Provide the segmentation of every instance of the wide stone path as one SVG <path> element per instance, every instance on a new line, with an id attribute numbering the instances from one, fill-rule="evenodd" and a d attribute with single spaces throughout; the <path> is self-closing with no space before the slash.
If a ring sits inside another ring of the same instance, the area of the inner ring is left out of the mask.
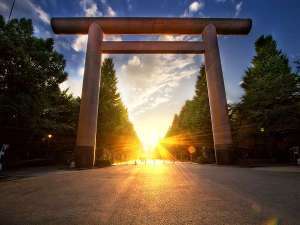
<path id="1" fill-rule="evenodd" d="M 247 225 L 260 224 L 290 224 L 295 225 L 300 224 L 300 173 L 292 170 L 282 171 L 273 170 L 269 171 L 246 168 L 226 167 L 207 165 L 200 165 L 188 163 L 164 164 L 157 162 L 150 165 L 126 165 L 100 169 L 73 171 L 50 171 L 45 174 L 41 173 L 34 176 L 10 181 L 5 180 L 0 182 L 0 225 L 21 224 L 27 225 L 52 224 L 92 225 L 97 224 L 130 224 L 134 225 L 151 224 L 155 225 L 176 224 L 203 224 L 208 225 L 243 224 Z"/>

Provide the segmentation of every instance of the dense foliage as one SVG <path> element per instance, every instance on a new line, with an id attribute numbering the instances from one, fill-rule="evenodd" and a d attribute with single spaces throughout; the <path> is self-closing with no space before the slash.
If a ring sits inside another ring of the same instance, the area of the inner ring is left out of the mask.
<path id="1" fill-rule="evenodd" d="M 76 132 L 80 102 L 80 98 L 73 97 L 67 90 L 61 92 L 59 85 L 66 80 L 68 75 L 65 71 L 65 61 L 63 56 L 54 50 L 54 41 L 50 39 L 42 39 L 33 36 L 33 29 L 31 20 L 25 19 L 14 19 L 6 23 L 0 16 L 0 128 L 1 132 L 0 143 L 7 143 L 11 145 L 8 152 L 9 162 L 15 163 L 20 161 L 36 159 L 51 159 L 57 161 L 59 157 L 64 160 L 70 159 L 75 144 Z M 123 104 L 117 89 L 117 80 L 112 59 L 106 59 L 103 64 L 101 84 L 97 144 L 97 157 L 121 160 L 130 158 L 137 153 L 141 146 L 133 127 L 128 118 L 127 110 Z"/>
<path id="2" fill-rule="evenodd" d="M 245 92 L 240 103 L 232 107 L 232 119 L 235 138 L 235 143 L 238 148 L 244 149 L 247 154 L 253 157 L 269 157 L 285 161 L 288 157 L 288 151 L 289 147 L 300 143 L 295 137 L 300 132 L 300 95 L 299 76 L 291 70 L 287 56 L 277 49 L 276 41 L 270 36 L 261 36 L 255 43 L 256 54 L 253 59 L 250 67 L 246 71 L 241 85 Z"/>
<path id="3" fill-rule="evenodd" d="M 273 159 L 277 161 L 286 161 L 292 158 L 292 153 L 289 149 L 293 146 L 299 146 L 300 124 L 300 83 L 299 74 L 293 73 L 289 65 L 287 56 L 277 49 L 276 41 L 270 36 L 261 36 L 255 43 L 256 54 L 253 59 L 251 65 L 246 71 L 241 85 L 245 92 L 241 99 L 241 102 L 229 106 L 229 114 L 232 124 L 234 148 L 239 159 L 252 158 L 258 158 Z M 212 147 L 212 140 L 208 101 L 204 67 L 202 67 L 197 81 L 195 97 L 191 100 L 186 101 L 179 114 L 175 116 L 171 127 L 167 134 L 167 139 L 171 137 L 176 137 L 180 144 L 177 150 L 186 152 L 187 146 L 194 145 L 198 150 L 202 150 L 200 146 L 207 146 Z M 299 71 L 300 61 L 296 61 L 296 66 Z M 203 157 L 203 151 L 200 151 L 200 156 Z"/>
<path id="4" fill-rule="evenodd" d="M 127 110 L 121 100 L 117 87 L 117 79 L 114 67 L 113 60 L 110 58 L 106 58 L 103 63 L 101 69 L 101 76 L 100 89 L 99 102 L 98 119 L 97 146 L 96 155 L 97 159 L 102 159 L 116 161 L 127 160 L 136 157 L 141 149 L 141 144 L 131 123 L 129 120 Z"/>
<path id="5" fill-rule="evenodd" d="M 171 126 L 167 133 L 166 138 L 166 142 L 165 144 L 172 153 L 173 157 L 180 158 L 185 157 L 188 153 L 188 148 L 192 146 L 198 150 L 196 154 L 201 158 L 203 153 L 209 158 L 213 157 L 210 150 L 214 147 L 213 146 L 211 124 L 209 106 L 209 104 L 205 71 L 205 69 L 202 65 L 199 73 L 195 87 L 195 94 L 192 100 L 187 100 L 181 110 L 179 115 L 175 115 Z M 184 150 L 184 154 L 182 154 L 182 150 Z"/>
<path id="6" fill-rule="evenodd" d="M 50 152 L 47 151 L 50 144 L 52 145 L 57 141 L 62 141 L 58 138 L 66 135 L 70 137 L 68 143 L 72 143 L 74 134 L 79 106 L 79 99 L 74 98 L 66 92 L 60 92 L 59 84 L 66 80 L 68 74 L 64 71 L 65 65 L 65 61 L 62 55 L 58 53 L 54 50 L 54 41 L 51 39 L 42 39 L 33 36 L 33 29 L 31 20 L 25 19 L 14 19 L 6 23 L 2 17 L 0 17 L 0 113 L 1 143 L 7 143 L 11 144 L 11 149 L 10 154 L 14 150 L 15 156 L 22 159 L 34 157 L 42 157 Z M 47 140 L 49 134 L 51 134 L 51 140 Z"/>

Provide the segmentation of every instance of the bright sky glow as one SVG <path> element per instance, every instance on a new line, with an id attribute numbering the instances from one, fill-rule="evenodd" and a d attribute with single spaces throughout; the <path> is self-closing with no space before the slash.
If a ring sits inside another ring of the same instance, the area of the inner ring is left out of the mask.
<path id="1" fill-rule="evenodd" d="M 146 125 L 143 125 L 136 127 L 137 132 L 143 144 L 145 151 L 148 152 L 153 151 L 157 144 L 158 144 L 159 140 L 163 138 L 165 134 L 165 130 L 164 127 L 150 126 L 149 128 L 149 124 L 144 124 Z"/>

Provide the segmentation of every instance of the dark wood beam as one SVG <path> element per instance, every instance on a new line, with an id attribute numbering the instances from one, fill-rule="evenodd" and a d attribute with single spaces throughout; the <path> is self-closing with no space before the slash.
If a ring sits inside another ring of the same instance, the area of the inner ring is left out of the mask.
<path id="1" fill-rule="evenodd" d="M 216 28 L 218 34 L 229 35 L 244 35 L 249 33 L 252 25 L 251 19 L 240 19 L 218 18 L 154 18 L 132 17 L 73 17 L 69 18 L 52 18 L 51 23 L 53 30 L 56 34 L 87 34 L 89 26 L 94 22 L 101 26 L 101 28 L 105 34 L 191 34 L 189 35 L 201 34 L 204 28 L 209 24 L 213 24 Z"/>
<path id="2" fill-rule="evenodd" d="M 144 41 L 146 42 L 135 41 L 123 42 L 107 41 L 101 43 L 101 53 L 120 54 L 161 54 L 165 53 L 176 54 L 204 54 L 204 46 L 203 42 L 194 42 L 172 41 Z"/>

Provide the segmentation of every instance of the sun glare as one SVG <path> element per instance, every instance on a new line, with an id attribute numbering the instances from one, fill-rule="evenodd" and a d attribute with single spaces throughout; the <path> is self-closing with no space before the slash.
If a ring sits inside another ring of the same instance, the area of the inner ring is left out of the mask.
<path id="1" fill-rule="evenodd" d="M 148 132 L 146 131 L 142 133 L 141 132 L 140 137 L 143 144 L 145 152 L 149 152 L 153 151 L 156 146 L 161 138 L 162 138 L 158 133 L 157 131 L 150 131 Z"/>

